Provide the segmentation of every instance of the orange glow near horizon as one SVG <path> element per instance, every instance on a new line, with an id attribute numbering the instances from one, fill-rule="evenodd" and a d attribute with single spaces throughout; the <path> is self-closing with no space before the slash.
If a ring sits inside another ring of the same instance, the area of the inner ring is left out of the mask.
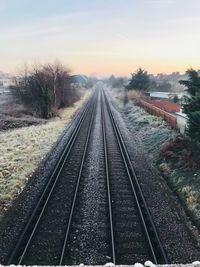
<path id="1" fill-rule="evenodd" d="M 87 65 L 82 61 L 71 64 L 66 64 L 64 60 L 60 61 L 69 69 L 72 74 L 83 74 L 89 76 L 97 76 L 97 77 L 114 75 L 117 76 L 130 76 L 130 74 L 136 71 L 140 67 L 148 71 L 149 74 L 153 74 L 155 75 L 159 73 L 169 74 L 173 72 L 179 72 L 183 74 L 188 69 L 192 68 L 197 70 L 200 69 L 200 65 L 198 63 L 194 64 L 186 64 L 180 65 L 180 60 L 177 64 L 173 64 L 169 62 L 164 63 L 164 59 L 160 64 L 156 63 L 152 64 L 144 60 L 138 60 L 138 64 L 136 61 L 130 62 L 125 61 L 119 62 L 115 62 L 115 60 L 111 61 L 105 59 L 98 63 L 87 61 Z M 8 67 L 0 70 L 6 73 L 10 73 L 14 75 L 20 73 L 23 67 L 26 62 L 24 62 L 11 68 Z M 28 61 L 30 67 L 35 64 L 35 61 Z M 54 62 L 54 60 L 49 61 L 47 60 L 41 63 Z"/>

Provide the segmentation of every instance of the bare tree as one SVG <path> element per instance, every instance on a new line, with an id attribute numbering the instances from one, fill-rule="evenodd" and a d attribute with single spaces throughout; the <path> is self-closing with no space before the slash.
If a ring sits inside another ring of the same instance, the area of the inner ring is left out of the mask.
<path id="1" fill-rule="evenodd" d="M 57 62 L 53 64 L 48 64 L 37 66 L 35 66 L 30 70 L 25 69 L 23 74 L 16 80 L 15 85 L 12 89 L 21 99 L 23 103 L 31 109 L 34 115 L 44 118 L 49 118 L 55 115 L 58 109 L 66 106 L 71 102 L 70 99 L 75 91 L 72 91 L 70 84 L 70 71 L 66 68 L 65 68 L 61 63 Z"/>

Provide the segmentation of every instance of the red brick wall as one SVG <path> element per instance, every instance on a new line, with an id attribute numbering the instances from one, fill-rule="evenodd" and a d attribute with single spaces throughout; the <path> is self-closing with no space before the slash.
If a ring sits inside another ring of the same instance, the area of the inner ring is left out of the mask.
<path id="1" fill-rule="evenodd" d="M 151 100 L 147 101 L 147 102 L 167 112 L 172 113 L 176 112 L 180 112 L 180 105 L 175 103 L 167 102 L 169 101 L 157 100 Z"/>

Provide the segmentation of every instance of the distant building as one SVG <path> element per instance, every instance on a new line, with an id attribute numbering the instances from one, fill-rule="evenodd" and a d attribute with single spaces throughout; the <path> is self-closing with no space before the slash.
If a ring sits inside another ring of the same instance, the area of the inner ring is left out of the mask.
<path id="1" fill-rule="evenodd" d="M 6 74 L 2 72 L 0 72 L 0 87 L 6 89 L 10 88 L 8 87 L 14 84 L 14 77 L 9 74 L 6 73 Z"/>
<path id="2" fill-rule="evenodd" d="M 12 78 L 4 78 L 3 81 L 3 87 L 6 88 L 10 88 L 8 87 L 14 84 L 14 82 Z"/>
<path id="3" fill-rule="evenodd" d="M 164 100 L 173 101 L 174 97 L 177 96 L 179 100 L 180 99 L 183 97 L 184 93 L 174 92 L 145 92 L 145 95 L 151 100 Z"/>
<path id="4" fill-rule="evenodd" d="M 75 75 L 71 76 L 72 79 L 72 83 L 73 85 L 84 86 L 87 84 L 88 80 L 87 76 L 83 75 Z"/>

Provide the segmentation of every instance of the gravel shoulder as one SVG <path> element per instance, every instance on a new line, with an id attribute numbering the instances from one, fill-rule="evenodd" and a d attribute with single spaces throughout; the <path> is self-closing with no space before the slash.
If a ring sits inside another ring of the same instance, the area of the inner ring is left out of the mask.
<path id="1" fill-rule="evenodd" d="M 145 115 L 142 109 L 139 114 L 136 106 L 132 112 L 126 111 L 132 107 L 128 106 L 125 110 L 121 103 L 112 95 L 113 110 L 120 126 L 121 131 L 128 149 L 134 167 L 154 221 L 158 229 L 159 235 L 170 260 L 171 263 L 186 263 L 191 262 L 200 258 L 200 243 L 199 232 L 186 215 L 184 210 L 179 201 L 176 194 L 170 190 L 165 180 L 158 171 L 155 164 L 159 154 L 160 147 L 170 139 L 176 135 L 176 133 L 161 122 L 159 122 L 160 119 L 146 113 Z M 150 121 L 154 118 L 153 123 L 146 123 L 147 120 Z M 142 123 L 144 127 L 139 127 Z"/>

